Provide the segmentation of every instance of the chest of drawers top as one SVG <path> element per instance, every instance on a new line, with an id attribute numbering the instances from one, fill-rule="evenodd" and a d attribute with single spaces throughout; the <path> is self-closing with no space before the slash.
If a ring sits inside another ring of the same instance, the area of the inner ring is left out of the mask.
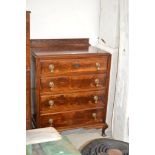
<path id="1" fill-rule="evenodd" d="M 70 49 L 70 48 L 67 49 L 66 47 L 65 51 L 63 48 L 55 49 L 54 50 L 49 48 L 45 49 L 47 48 L 39 48 L 35 50 L 33 50 L 32 55 L 37 58 L 45 58 L 54 57 L 65 56 L 65 58 L 70 57 L 76 57 L 73 55 L 77 55 L 79 57 L 91 56 L 96 55 L 100 56 L 101 55 L 110 55 L 110 53 L 105 51 L 93 46 L 88 46 L 88 47 L 81 49 L 76 50 L 76 47 L 75 49 L 73 48 Z"/>

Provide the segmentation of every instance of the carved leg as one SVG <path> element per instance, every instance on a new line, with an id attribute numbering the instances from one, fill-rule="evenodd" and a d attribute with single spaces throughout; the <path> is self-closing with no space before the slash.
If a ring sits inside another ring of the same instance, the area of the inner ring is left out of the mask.
<path id="1" fill-rule="evenodd" d="M 102 128 L 102 136 L 105 137 L 106 136 L 105 132 L 105 128 Z"/>

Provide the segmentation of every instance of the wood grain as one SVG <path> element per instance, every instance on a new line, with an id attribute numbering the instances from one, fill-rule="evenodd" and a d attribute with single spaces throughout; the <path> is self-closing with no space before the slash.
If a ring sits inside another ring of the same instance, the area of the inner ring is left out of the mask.
<path id="1" fill-rule="evenodd" d="M 30 129 L 31 127 L 31 92 L 30 77 L 30 69 L 31 71 L 30 64 L 30 12 L 28 11 L 26 11 L 26 129 Z"/>
<path id="2" fill-rule="evenodd" d="M 96 90 L 103 89 L 105 88 L 106 80 L 106 74 L 89 74 L 91 75 L 86 75 L 72 76 L 68 76 L 50 77 L 42 77 L 40 81 L 40 92 L 43 93 L 62 93 L 66 91 L 69 92 L 81 91 L 92 90 Z M 98 85 L 97 87 L 96 80 L 97 78 L 99 81 Z M 53 85 L 51 88 L 49 85 L 51 82 Z"/>
<path id="3" fill-rule="evenodd" d="M 98 107 L 104 107 L 105 101 L 105 90 L 99 90 L 101 91 L 97 91 L 83 92 L 62 94 L 48 95 L 41 95 L 40 98 L 40 110 L 41 114 L 48 113 L 61 112 L 77 110 L 88 109 L 92 109 Z M 93 98 L 97 96 L 97 101 Z M 54 102 L 53 103 L 51 106 L 50 101 Z"/>
<path id="4" fill-rule="evenodd" d="M 75 49 L 77 50 L 84 49 L 88 49 L 89 45 L 89 39 L 87 38 L 79 38 L 75 39 L 31 39 L 31 47 L 32 51 L 38 49 L 40 50 L 41 49 L 53 51 L 56 50 L 63 50 L 61 51 L 67 50 L 71 50 Z"/>
<path id="5" fill-rule="evenodd" d="M 40 127 L 44 127 L 51 126 L 55 127 L 56 129 L 60 127 L 65 127 L 75 125 L 88 125 L 99 124 L 103 123 L 105 119 L 104 110 L 105 109 L 95 109 L 91 110 L 87 110 L 73 111 L 72 111 L 64 113 L 55 113 L 47 115 L 41 115 L 41 123 Z M 53 121 L 52 125 L 49 124 L 49 119 L 52 119 Z M 96 114 L 96 120 L 93 116 L 93 114 Z"/>
<path id="6" fill-rule="evenodd" d="M 26 11 L 26 69 L 30 69 L 30 12 L 28 11 Z"/>
<path id="7" fill-rule="evenodd" d="M 40 63 L 41 76 L 51 76 L 62 75 L 71 74 L 73 75 L 79 73 L 97 73 L 95 72 L 100 73 L 106 70 L 108 66 L 107 65 L 108 57 L 104 56 L 102 56 L 98 58 L 94 57 L 96 58 L 89 57 L 91 58 L 87 59 L 87 62 L 85 58 L 81 58 L 77 59 L 78 58 L 62 59 L 62 58 L 50 60 L 41 60 Z M 51 73 L 51 71 L 49 67 L 51 66 L 49 65 L 53 65 L 54 68 Z"/>

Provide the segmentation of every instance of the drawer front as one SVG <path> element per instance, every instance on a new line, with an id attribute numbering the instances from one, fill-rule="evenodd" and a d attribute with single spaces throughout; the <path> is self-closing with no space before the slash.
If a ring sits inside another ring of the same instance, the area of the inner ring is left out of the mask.
<path id="1" fill-rule="evenodd" d="M 102 56 L 98 58 L 89 58 L 89 57 L 78 59 L 60 59 L 46 60 L 42 60 L 40 61 L 41 71 L 41 75 L 48 75 L 52 76 L 57 75 L 61 75 L 69 73 L 74 73 L 97 72 L 104 72 L 102 71 L 107 70 L 108 58 L 108 56 Z"/>
<path id="2" fill-rule="evenodd" d="M 106 84 L 106 73 L 104 74 L 96 74 L 86 75 L 74 76 L 70 76 L 52 77 L 45 77 L 41 78 L 40 87 L 40 92 L 43 93 L 51 93 L 49 92 L 56 93 L 62 93 L 76 91 L 85 91 L 89 89 L 91 90 L 95 90 L 104 89 L 104 88 Z"/>
<path id="3" fill-rule="evenodd" d="M 73 111 L 65 113 L 54 114 L 41 116 L 41 127 L 47 127 L 52 126 L 57 128 L 62 127 L 67 127 L 77 125 L 91 125 L 99 123 L 103 123 L 105 120 L 105 116 L 104 109 L 101 108 L 101 109 L 86 110 L 82 111 Z"/>
<path id="4" fill-rule="evenodd" d="M 76 110 L 92 108 L 100 107 L 104 107 L 105 101 L 105 90 L 101 90 L 101 91 L 81 92 L 75 93 L 64 94 L 48 95 L 42 95 L 40 98 L 40 109 L 41 113 L 45 113 L 49 111 L 52 112 L 60 112 L 72 110 Z"/>

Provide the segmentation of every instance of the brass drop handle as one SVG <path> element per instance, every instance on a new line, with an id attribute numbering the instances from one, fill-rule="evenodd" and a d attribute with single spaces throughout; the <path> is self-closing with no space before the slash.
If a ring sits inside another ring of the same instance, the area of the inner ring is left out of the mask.
<path id="1" fill-rule="evenodd" d="M 48 122 L 51 127 L 53 123 L 53 119 L 49 119 Z"/>
<path id="2" fill-rule="evenodd" d="M 100 65 L 101 67 L 100 63 L 96 62 L 96 66 L 97 70 L 100 70 Z"/>
<path id="3" fill-rule="evenodd" d="M 49 100 L 49 104 L 50 108 L 52 108 L 54 104 L 54 101 L 53 100 Z"/>
<path id="4" fill-rule="evenodd" d="M 92 118 L 93 116 L 94 120 L 97 120 L 97 114 L 96 113 L 92 113 Z"/>
<path id="5" fill-rule="evenodd" d="M 98 102 L 98 96 L 94 96 L 94 100 L 97 105 Z"/>
<path id="6" fill-rule="evenodd" d="M 99 79 L 95 79 L 96 87 L 99 87 Z"/>
<path id="7" fill-rule="evenodd" d="M 54 82 L 49 82 L 49 86 L 51 89 L 54 88 Z"/>
<path id="8" fill-rule="evenodd" d="M 50 72 L 54 72 L 54 65 L 52 64 L 50 64 L 49 67 Z"/>

